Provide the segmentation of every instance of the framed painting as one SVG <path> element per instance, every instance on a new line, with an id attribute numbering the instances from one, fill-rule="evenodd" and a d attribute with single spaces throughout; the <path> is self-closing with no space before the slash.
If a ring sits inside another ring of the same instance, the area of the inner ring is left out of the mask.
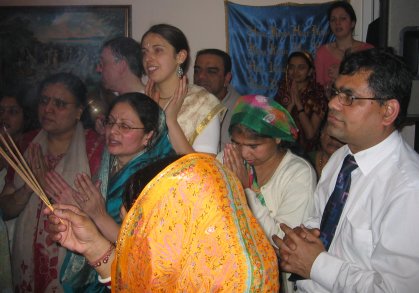
<path id="1" fill-rule="evenodd" d="M 101 45 L 106 41 L 117 36 L 131 36 L 131 5 L 120 6 L 6 6 L 0 7 L 0 89 L 17 87 L 31 89 L 47 75 L 63 71 L 75 73 L 84 81 L 90 90 L 100 82 L 100 76 L 95 70 L 99 57 Z"/>

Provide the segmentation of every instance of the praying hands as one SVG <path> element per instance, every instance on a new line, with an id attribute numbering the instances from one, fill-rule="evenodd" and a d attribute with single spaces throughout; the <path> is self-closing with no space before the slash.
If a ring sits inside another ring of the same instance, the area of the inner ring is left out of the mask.
<path id="1" fill-rule="evenodd" d="M 285 234 L 284 238 L 282 239 L 275 235 L 272 238 L 278 249 L 275 249 L 280 258 L 280 265 L 282 270 L 300 275 L 305 278 L 310 278 L 310 274 L 312 266 L 315 260 L 321 252 L 325 251 L 323 244 L 319 238 L 321 232 L 317 229 L 308 229 L 302 225 L 293 229 L 284 224 L 279 225 Z"/>

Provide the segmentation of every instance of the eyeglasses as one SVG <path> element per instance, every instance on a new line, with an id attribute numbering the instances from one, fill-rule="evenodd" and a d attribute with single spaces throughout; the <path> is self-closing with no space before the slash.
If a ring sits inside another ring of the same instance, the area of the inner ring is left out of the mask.
<path id="1" fill-rule="evenodd" d="M 331 99 L 336 96 L 338 97 L 338 101 L 343 105 L 348 106 L 352 105 L 353 101 L 356 100 L 388 100 L 385 98 L 376 98 L 378 97 L 370 98 L 362 98 L 337 89 L 335 87 L 331 87 L 330 90 L 330 98 L 328 99 Z"/>
<path id="2" fill-rule="evenodd" d="M 111 119 L 108 118 L 104 120 L 104 127 L 110 129 L 115 125 L 117 126 L 119 131 L 122 133 L 127 133 L 133 130 L 146 129 L 143 127 L 132 127 L 123 122 L 119 123 Z"/>
<path id="3" fill-rule="evenodd" d="M 49 97 L 45 96 L 41 96 L 39 100 L 39 104 L 43 106 L 47 106 L 51 100 L 53 105 L 53 106 L 60 110 L 64 109 L 70 104 L 78 104 L 76 103 L 68 102 L 63 100 L 59 98 Z"/>

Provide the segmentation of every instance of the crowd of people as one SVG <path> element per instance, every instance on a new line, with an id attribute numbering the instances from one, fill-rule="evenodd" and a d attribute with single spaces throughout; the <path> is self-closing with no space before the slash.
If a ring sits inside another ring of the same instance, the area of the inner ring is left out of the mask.
<path id="1" fill-rule="evenodd" d="M 118 37 L 104 42 L 96 70 L 101 76 L 101 92 L 110 93 L 92 104 L 83 80 L 71 73 L 61 72 L 46 76 L 37 88 L 37 119 L 33 120 L 19 92 L 6 90 L 0 97 L 0 121 L 24 155 L 36 179 L 53 204 L 53 209 L 48 208 L 34 192 L 4 161 L 0 162 L 2 185 L 0 196 L 0 287 L 5 292 L 123 292 L 413 292 L 419 285 L 419 238 L 412 232 L 418 220 L 419 156 L 400 136 L 411 92 L 412 77 L 403 61 L 392 53 L 352 39 L 357 16 L 347 1 L 337 1 L 330 5 L 328 20 L 336 41 L 318 47 L 315 57 L 304 51 L 293 52 L 288 56 L 284 78 L 278 82 L 278 91 L 274 97 L 237 92 L 230 83 L 233 75 L 230 55 L 219 49 L 198 50 L 194 63 L 193 84 L 188 84 L 186 76 L 191 57 L 187 38 L 180 29 L 168 24 L 157 24 L 150 27 L 138 42 L 128 37 Z M 100 109 L 91 110 L 100 103 Z"/>

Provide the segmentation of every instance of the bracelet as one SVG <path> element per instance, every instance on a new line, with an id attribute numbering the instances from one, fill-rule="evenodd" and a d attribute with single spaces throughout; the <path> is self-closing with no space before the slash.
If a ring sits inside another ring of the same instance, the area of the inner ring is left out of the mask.
<path id="1" fill-rule="evenodd" d="M 304 112 L 304 108 L 303 108 L 299 110 L 297 110 L 297 114 L 299 114 L 303 112 Z"/>
<path id="2" fill-rule="evenodd" d="M 99 283 L 103 284 L 103 285 L 108 287 L 108 289 L 111 285 L 111 276 L 110 276 L 106 278 L 101 278 L 99 274 L 98 277 L 98 279 Z"/>
<path id="3" fill-rule="evenodd" d="M 102 262 L 105 264 L 109 261 L 109 257 L 111 256 L 112 252 L 115 248 L 114 244 L 112 243 L 110 243 L 110 247 L 109 248 L 102 257 L 101 257 L 97 260 L 91 263 L 92 262 L 88 262 L 90 263 L 88 264 L 94 268 L 101 266 Z"/>

